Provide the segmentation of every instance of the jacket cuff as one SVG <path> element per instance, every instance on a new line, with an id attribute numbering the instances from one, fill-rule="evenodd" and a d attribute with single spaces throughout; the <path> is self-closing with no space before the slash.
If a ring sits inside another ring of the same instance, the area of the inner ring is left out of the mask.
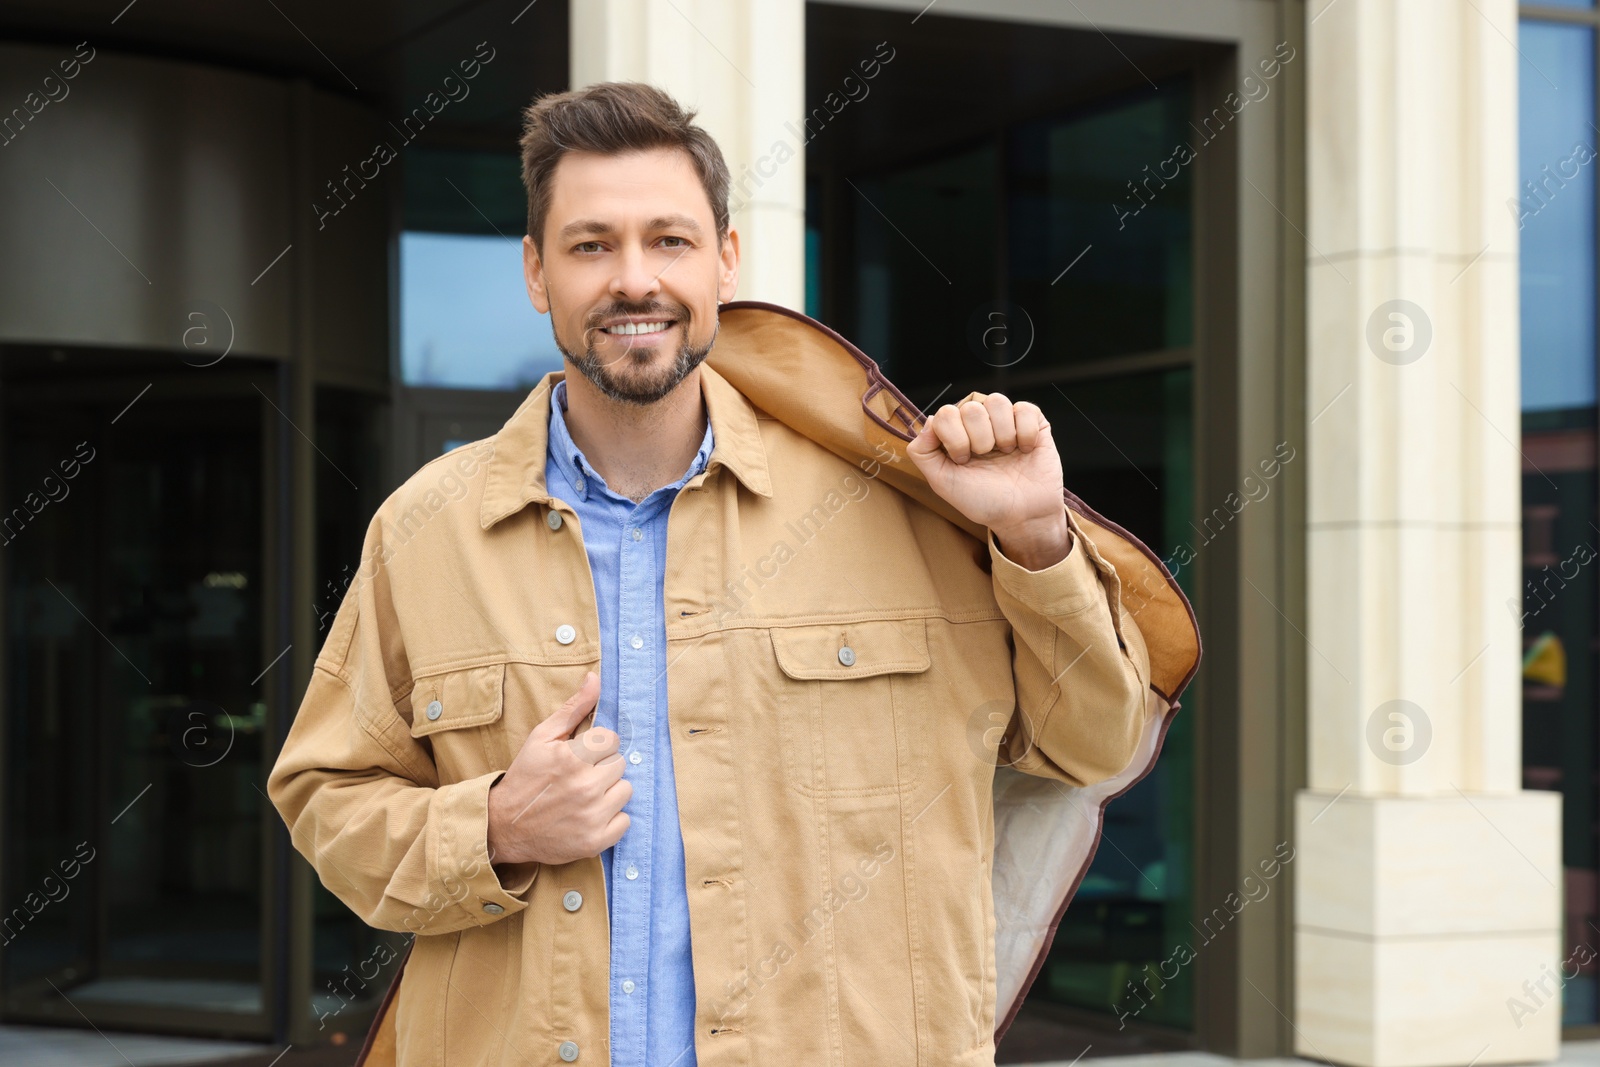
<path id="1" fill-rule="evenodd" d="M 494 771 L 477 777 L 439 788 L 443 833 L 441 843 L 441 878 L 458 875 L 444 886 L 448 899 L 455 900 L 476 925 L 487 925 L 530 906 L 525 894 L 535 879 L 539 865 L 533 862 L 495 865 L 490 861 L 487 842 L 489 789 L 506 772 Z M 496 866 L 505 871 L 505 882 Z"/>
<path id="2" fill-rule="evenodd" d="M 1078 613 L 1106 600 L 1106 592 L 1101 586 L 1100 575 L 1085 536 L 1069 509 L 1063 504 L 1073 541 L 1065 557 L 1040 571 L 1030 570 L 1006 556 L 1000 547 L 991 528 L 986 533 L 994 580 L 1022 604 L 1047 617 L 1058 617 Z"/>

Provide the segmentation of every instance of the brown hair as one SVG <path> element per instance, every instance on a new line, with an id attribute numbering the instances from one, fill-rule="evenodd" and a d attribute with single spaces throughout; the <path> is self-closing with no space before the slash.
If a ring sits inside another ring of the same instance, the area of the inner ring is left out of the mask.
<path id="1" fill-rule="evenodd" d="M 657 148 L 678 148 L 687 153 L 701 181 L 712 210 L 719 247 L 729 228 L 728 194 L 731 181 L 728 168 L 716 140 L 692 121 L 697 111 L 683 108 L 666 92 L 641 82 L 602 82 L 581 89 L 541 96 L 524 110 L 524 131 L 520 140 L 522 156 L 522 180 L 528 196 L 528 233 L 542 254 L 542 231 L 552 198 L 552 176 L 562 156 L 572 150 L 611 155 Z"/>

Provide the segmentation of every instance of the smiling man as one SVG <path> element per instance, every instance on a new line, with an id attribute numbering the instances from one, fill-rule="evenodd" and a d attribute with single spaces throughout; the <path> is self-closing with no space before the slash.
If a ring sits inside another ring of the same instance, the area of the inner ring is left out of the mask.
<path id="1" fill-rule="evenodd" d="M 1074 788 L 1108 780 L 1129 766 L 1150 722 L 1151 661 L 1139 626 L 1119 598 L 1119 575 L 1065 504 L 1061 461 L 1041 409 L 993 393 L 942 406 L 914 435 L 890 436 L 863 413 L 870 374 L 818 323 L 772 308 L 719 349 L 719 308 L 736 294 L 741 248 L 728 214 L 728 169 L 716 144 L 666 93 L 637 83 L 609 83 L 539 99 L 528 109 L 521 153 L 529 208 L 523 267 L 530 301 L 549 316 L 566 368 L 546 376 L 468 470 L 482 443 L 434 460 L 387 500 L 368 531 L 361 578 L 346 595 L 268 786 L 271 798 L 326 886 L 371 926 L 415 934 L 405 968 L 363 1050 L 364 1063 L 460 1065 L 571 1062 L 682 1067 L 698 1063 L 993 1064 L 996 1021 L 993 786 L 997 762 Z M 471 488 L 400 545 L 391 525 L 460 468 Z M 773 387 L 763 408 L 732 383 L 761 369 Z"/>

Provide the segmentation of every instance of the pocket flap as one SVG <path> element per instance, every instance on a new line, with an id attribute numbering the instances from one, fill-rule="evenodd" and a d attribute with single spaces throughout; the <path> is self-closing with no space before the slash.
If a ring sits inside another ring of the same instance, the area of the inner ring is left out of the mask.
<path id="1" fill-rule="evenodd" d="M 857 621 L 771 628 L 770 633 L 777 662 L 784 673 L 793 679 L 852 679 L 892 673 L 915 673 L 927 670 L 932 665 L 928 651 L 926 620 L 922 618 Z"/>
<path id="2" fill-rule="evenodd" d="M 446 730 L 484 725 L 499 720 L 503 712 L 504 663 L 450 672 L 417 679 L 410 696 L 412 711 L 411 736 L 418 738 Z"/>

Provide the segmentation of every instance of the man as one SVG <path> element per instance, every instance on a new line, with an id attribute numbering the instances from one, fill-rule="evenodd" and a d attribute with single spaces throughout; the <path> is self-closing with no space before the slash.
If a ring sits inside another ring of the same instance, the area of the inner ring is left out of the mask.
<path id="1" fill-rule="evenodd" d="M 1073 788 L 1114 778 L 1151 734 L 1151 659 L 1116 572 L 1064 503 L 1061 461 L 1040 408 L 991 393 L 941 407 L 906 444 L 881 433 L 873 464 L 842 458 L 866 449 L 862 417 L 826 400 L 863 361 L 824 367 L 818 343 L 845 352 L 801 317 L 771 312 L 708 361 L 739 278 L 740 236 L 728 223 L 728 169 L 714 141 L 666 94 L 641 84 L 609 83 L 539 99 L 528 109 L 522 151 L 529 206 L 523 265 L 531 302 L 549 317 L 567 369 L 547 375 L 497 436 L 427 464 L 381 508 L 267 790 L 322 882 L 371 926 L 416 934 L 373 1061 L 455 1065 L 571 1062 L 684 1067 L 697 1063 L 993 1064 L 996 1003 L 995 910 L 990 891 L 996 759 Z M 759 407 L 730 381 L 760 367 L 770 384 Z"/>

